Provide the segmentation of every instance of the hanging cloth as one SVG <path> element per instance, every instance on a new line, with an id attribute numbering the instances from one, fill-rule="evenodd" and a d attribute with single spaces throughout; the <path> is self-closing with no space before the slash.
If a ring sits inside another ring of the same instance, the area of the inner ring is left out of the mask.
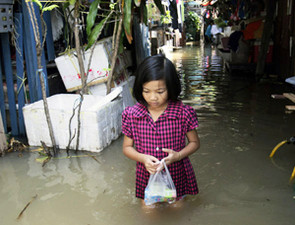
<path id="1" fill-rule="evenodd" d="M 170 16 L 171 14 L 172 20 L 172 28 L 174 29 L 178 29 L 178 18 L 177 11 L 176 0 L 172 0 L 170 5 L 169 6 Z"/>
<path id="2" fill-rule="evenodd" d="M 237 6 L 235 11 L 234 14 L 231 15 L 231 19 L 235 21 L 239 20 L 239 16 L 238 15 L 240 4 L 240 0 L 237 0 Z"/>

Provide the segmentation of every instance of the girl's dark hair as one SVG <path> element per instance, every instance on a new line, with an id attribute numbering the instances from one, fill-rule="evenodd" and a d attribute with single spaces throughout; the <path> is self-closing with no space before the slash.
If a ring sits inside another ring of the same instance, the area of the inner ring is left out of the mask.
<path id="1" fill-rule="evenodd" d="M 135 80 L 133 88 L 133 95 L 136 100 L 141 103 L 146 104 L 142 94 L 143 90 L 143 85 L 144 83 L 156 80 L 163 80 L 165 81 L 168 93 L 168 100 L 176 101 L 181 91 L 181 86 L 178 74 L 177 73 L 174 64 L 168 59 L 164 55 L 156 55 L 150 56 L 144 59 L 142 63 L 137 68 Z"/>

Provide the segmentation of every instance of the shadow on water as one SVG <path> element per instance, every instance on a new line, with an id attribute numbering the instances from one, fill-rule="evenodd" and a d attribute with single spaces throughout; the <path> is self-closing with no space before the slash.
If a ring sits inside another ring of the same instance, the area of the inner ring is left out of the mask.
<path id="1" fill-rule="evenodd" d="M 186 200 L 183 207 L 179 209 L 162 205 L 153 211 L 143 212 L 139 201 L 135 197 L 135 163 L 124 156 L 121 150 L 122 136 L 101 153 L 89 153 L 96 157 L 97 161 L 80 151 L 78 157 L 66 158 L 66 152 L 61 152 L 58 159 L 53 159 L 43 167 L 36 160 L 38 153 L 26 151 L 20 159 L 16 153 L 11 153 L 0 159 L 0 200 L 1 224 L 46 225 L 59 224 L 83 225 L 146 224 L 194 224 L 207 225 L 216 224 L 225 225 L 244 224 L 293 225 L 295 220 L 295 212 L 294 187 L 287 183 L 295 162 L 295 145 L 285 145 L 276 154 L 273 161 L 267 157 L 276 144 L 294 134 L 295 121 L 294 114 L 286 114 L 284 110 L 286 104 L 291 104 L 285 99 L 272 99 L 269 95 L 292 91 L 285 84 L 276 82 L 255 82 L 251 79 L 229 76 L 225 70 L 222 60 L 214 48 L 189 47 L 167 54 L 175 64 L 181 76 L 183 89 L 181 98 L 197 110 L 200 126 L 198 130 L 201 141 L 201 149 L 190 157 L 195 169 L 200 190 L 199 194 Z M 27 208 L 18 221 L 17 216 L 36 194 L 38 196 Z"/>

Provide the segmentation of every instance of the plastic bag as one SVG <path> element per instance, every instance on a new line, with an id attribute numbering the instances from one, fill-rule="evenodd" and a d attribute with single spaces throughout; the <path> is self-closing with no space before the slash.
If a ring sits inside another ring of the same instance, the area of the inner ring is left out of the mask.
<path id="1" fill-rule="evenodd" d="M 164 166 L 165 171 L 164 169 L 154 174 L 150 175 L 149 181 L 147 186 L 145 190 L 145 195 L 144 200 L 146 205 L 150 205 L 159 202 L 164 202 L 173 203 L 175 200 L 177 195 L 176 193 L 176 189 L 168 169 L 164 160 L 161 160 L 161 162 Z"/>

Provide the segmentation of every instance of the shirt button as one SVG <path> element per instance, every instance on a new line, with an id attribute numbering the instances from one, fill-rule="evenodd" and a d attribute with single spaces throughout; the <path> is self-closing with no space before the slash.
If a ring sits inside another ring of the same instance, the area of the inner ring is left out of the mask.
<path id="1" fill-rule="evenodd" d="M 159 149 L 159 147 L 156 147 L 157 152 Z"/>

